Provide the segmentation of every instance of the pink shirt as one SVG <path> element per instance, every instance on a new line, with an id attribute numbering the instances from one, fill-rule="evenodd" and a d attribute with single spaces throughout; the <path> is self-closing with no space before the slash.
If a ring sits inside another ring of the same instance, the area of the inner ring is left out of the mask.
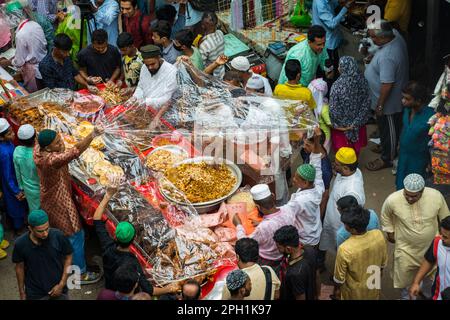
<path id="1" fill-rule="evenodd" d="M 253 233 L 248 236 L 249 237 L 257 241 L 259 245 L 259 254 L 262 258 L 275 261 L 280 260 L 283 256 L 278 250 L 275 242 L 273 239 L 274 233 L 280 228 L 287 225 L 294 225 L 293 214 L 288 212 L 290 209 L 282 207 L 278 212 L 269 215 L 265 215 L 262 222 L 258 225 Z M 244 229 L 242 225 L 236 226 L 237 238 L 238 240 L 247 236 Z"/>

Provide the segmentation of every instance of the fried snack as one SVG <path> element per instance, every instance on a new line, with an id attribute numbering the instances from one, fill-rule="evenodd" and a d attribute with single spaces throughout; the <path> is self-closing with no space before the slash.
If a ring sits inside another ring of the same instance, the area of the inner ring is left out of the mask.
<path id="1" fill-rule="evenodd" d="M 187 199 L 192 203 L 197 203 L 211 201 L 225 196 L 230 192 L 237 182 L 235 177 L 226 165 L 222 164 L 213 166 L 203 162 L 199 163 L 189 163 L 170 168 L 166 170 L 167 179 L 171 181 L 180 191 L 184 193 Z"/>
<path id="2" fill-rule="evenodd" d="M 87 121 L 82 121 L 75 131 L 74 135 L 81 139 L 85 138 L 86 137 L 94 131 L 94 125 L 91 123 Z M 90 145 L 93 148 L 97 150 L 101 150 L 105 148 L 105 144 L 102 138 L 103 137 L 97 136 L 99 137 L 94 138 Z"/>
<path id="3" fill-rule="evenodd" d="M 108 104 L 113 105 L 117 105 L 125 101 L 128 97 L 122 95 L 119 87 L 115 86 L 106 86 L 104 90 L 101 90 L 98 94 L 99 96 L 105 100 Z"/>
<path id="4" fill-rule="evenodd" d="M 66 148 L 68 149 L 73 148 L 77 141 L 74 136 L 62 134 L 62 137 Z"/>
<path id="5" fill-rule="evenodd" d="M 183 160 L 187 158 L 184 155 L 176 154 L 167 150 L 157 150 L 149 155 L 146 160 L 146 164 L 150 169 L 164 173 L 166 172 L 166 170 L 174 164 Z"/>
<path id="6" fill-rule="evenodd" d="M 94 138 L 90 145 L 93 148 L 97 150 L 103 150 L 105 148 L 105 144 L 103 138 L 101 136 L 97 136 L 99 137 Z"/>
<path id="7" fill-rule="evenodd" d="M 92 172 L 95 175 L 100 176 L 105 175 L 111 166 L 112 166 L 110 162 L 106 160 L 104 160 L 97 162 L 94 166 Z"/>
<path id="8" fill-rule="evenodd" d="M 30 124 L 38 131 L 42 130 L 43 126 L 43 118 L 39 111 L 37 107 L 31 105 L 27 99 L 22 98 L 13 102 L 8 109 L 9 115 L 19 123 L 24 124 Z"/>
<path id="9" fill-rule="evenodd" d="M 108 186 L 111 185 L 111 184 L 114 179 L 114 177 L 118 177 L 117 176 L 121 177 L 125 174 L 124 173 L 121 167 L 114 165 L 109 164 L 109 166 L 107 172 L 101 175 L 99 180 L 100 184 L 104 186 Z"/>

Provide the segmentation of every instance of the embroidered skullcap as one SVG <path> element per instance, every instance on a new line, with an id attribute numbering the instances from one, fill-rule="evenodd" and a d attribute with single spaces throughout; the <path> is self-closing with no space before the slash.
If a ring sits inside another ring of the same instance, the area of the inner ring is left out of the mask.
<path id="1" fill-rule="evenodd" d="M 239 269 L 238 270 L 234 270 L 229 273 L 226 278 L 226 284 L 229 291 L 235 291 L 243 287 L 248 279 L 248 274 L 243 271 Z"/>
<path id="2" fill-rule="evenodd" d="M 422 191 L 425 187 L 425 182 L 424 178 L 420 175 L 415 173 L 411 174 L 409 174 L 404 180 L 404 187 L 408 192 L 412 192 L 414 193 Z"/>
<path id="3" fill-rule="evenodd" d="M 309 164 L 302 164 L 297 168 L 297 172 L 301 178 L 302 178 L 307 181 L 313 182 L 314 180 L 316 175 L 316 171 L 313 165 Z"/>

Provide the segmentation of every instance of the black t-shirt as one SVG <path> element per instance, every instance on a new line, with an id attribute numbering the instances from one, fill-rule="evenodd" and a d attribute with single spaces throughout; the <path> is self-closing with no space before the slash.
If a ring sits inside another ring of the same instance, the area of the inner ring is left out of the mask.
<path id="1" fill-rule="evenodd" d="M 25 291 L 27 299 L 40 299 L 46 297 L 51 289 L 60 282 L 63 274 L 65 257 L 73 253 L 73 249 L 69 241 L 59 229 L 50 229 L 48 237 L 41 245 L 34 244 L 30 238 L 29 233 L 24 234 L 16 240 L 13 252 L 12 259 L 13 263 L 24 263 L 25 269 Z M 65 287 L 63 292 L 67 294 L 67 287 Z"/>
<path id="2" fill-rule="evenodd" d="M 118 267 L 124 264 L 130 264 L 134 265 L 139 274 L 139 286 L 141 290 L 151 295 L 153 294 L 153 288 L 150 282 L 146 279 L 142 268 L 135 255 L 130 252 L 119 251 L 116 244 L 109 235 L 105 227 L 105 222 L 101 221 L 94 221 L 94 225 L 102 248 L 103 258 L 103 263 L 105 282 L 105 288 L 110 290 L 117 291 L 113 281 L 114 277 L 114 273 Z"/>
<path id="3" fill-rule="evenodd" d="M 104 54 L 100 54 L 95 51 L 91 44 L 89 46 L 83 49 L 79 52 L 77 56 L 78 64 L 80 68 L 86 68 L 88 76 L 97 77 L 101 77 L 104 81 L 111 78 L 115 70 L 121 66 L 121 57 L 120 53 L 116 47 L 109 45 L 107 50 Z"/>
<path id="4" fill-rule="evenodd" d="M 295 300 L 297 296 L 305 294 L 306 300 L 314 300 L 315 296 L 315 261 L 316 257 L 314 249 L 310 248 L 305 248 L 301 258 L 287 267 L 285 278 L 281 284 L 280 293 L 280 300 Z"/>

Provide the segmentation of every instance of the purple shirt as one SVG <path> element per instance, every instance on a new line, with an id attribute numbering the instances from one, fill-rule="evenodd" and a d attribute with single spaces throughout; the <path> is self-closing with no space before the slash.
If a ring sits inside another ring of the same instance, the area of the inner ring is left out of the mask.
<path id="1" fill-rule="evenodd" d="M 265 259 L 274 261 L 282 259 L 283 255 L 279 251 L 273 238 L 275 232 L 280 228 L 287 225 L 293 225 L 293 213 L 289 213 L 289 208 L 282 207 L 279 211 L 269 215 L 265 215 L 262 222 L 257 226 L 255 230 L 249 237 L 257 241 L 259 245 L 259 256 Z M 242 225 L 238 225 L 236 228 L 237 234 L 237 239 L 247 237 L 244 229 Z"/>

